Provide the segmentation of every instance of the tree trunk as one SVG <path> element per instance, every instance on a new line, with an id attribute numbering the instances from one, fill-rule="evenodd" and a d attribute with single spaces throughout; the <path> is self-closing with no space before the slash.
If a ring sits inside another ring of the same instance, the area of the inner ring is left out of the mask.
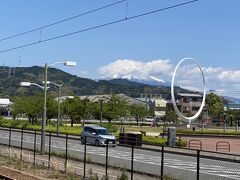
<path id="1" fill-rule="evenodd" d="M 136 116 L 137 125 L 139 125 L 139 116 Z"/>

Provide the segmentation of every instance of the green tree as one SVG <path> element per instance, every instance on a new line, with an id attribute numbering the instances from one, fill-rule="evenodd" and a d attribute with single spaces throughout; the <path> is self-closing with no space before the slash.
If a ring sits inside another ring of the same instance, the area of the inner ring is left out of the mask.
<path id="1" fill-rule="evenodd" d="M 224 108 L 223 103 L 220 97 L 217 95 L 213 93 L 211 93 L 206 96 L 205 105 L 207 111 L 209 116 L 210 116 L 215 119 L 218 118 L 221 113 L 222 111 L 223 113 Z"/>
<path id="2" fill-rule="evenodd" d="M 227 123 L 231 125 L 229 126 L 234 126 L 232 125 L 236 123 L 234 123 L 235 121 L 235 120 L 239 118 L 240 114 L 240 110 L 232 109 L 230 109 L 226 111 L 225 110 L 228 122 Z"/>
<path id="3" fill-rule="evenodd" d="M 107 119 L 109 123 L 114 119 L 118 119 L 122 117 L 126 117 L 128 113 L 128 103 L 124 100 L 120 98 L 113 94 L 108 102 L 103 104 L 103 118 Z"/>
<path id="4" fill-rule="evenodd" d="M 75 97 L 70 99 L 70 98 L 65 100 L 62 104 L 62 113 L 70 118 L 71 122 L 71 126 L 73 126 L 74 123 L 81 123 L 82 121 L 81 122 L 82 118 L 84 120 L 87 118 L 91 117 L 91 102 L 90 104 L 89 99 L 86 98 L 82 100 L 81 101 L 80 97 Z"/>
<path id="5" fill-rule="evenodd" d="M 177 124 L 178 122 L 178 117 L 174 109 L 172 108 L 167 108 L 166 110 L 165 117 L 163 119 L 165 123 L 166 121 L 169 125 L 169 123 L 173 123 Z"/>
<path id="6" fill-rule="evenodd" d="M 101 110 L 100 103 L 98 102 L 89 102 L 88 107 L 89 114 L 91 118 L 96 119 L 100 119 Z"/>
<path id="7" fill-rule="evenodd" d="M 37 118 L 41 116 L 43 111 L 43 101 L 42 94 L 38 94 L 34 96 L 24 97 L 26 96 L 20 97 L 18 97 L 14 99 L 14 102 L 12 106 L 11 105 L 12 112 L 15 117 L 18 115 L 22 115 L 25 114 L 28 118 L 30 123 L 34 124 L 37 122 Z"/>
<path id="8" fill-rule="evenodd" d="M 61 109 L 62 109 L 61 111 L 63 115 L 65 115 L 69 117 L 71 121 L 71 125 L 73 128 L 73 124 L 76 123 L 81 122 L 81 116 L 82 116 L 80 111 L 81 107 L 81 99 L 79 97 L 75 97 L 73 98 L 69 98 L 63 101 L 61 105 Z"/>
<path id="9" fill-rule="evenodd" d="M 137 125 L 139 124 L 139 120 L 141 120 L 146 116 L 150 113 L 149 112 L 148 110 L 145 106 L 139 105 L 135 105 L 133 104 L 129 106 L 130 115 L 134 117 L 136 119 L 137 123 Z"/>
<path id="10" fill-rule="evenodd" d="M 47 102 L 47 118 L 49 122 L 50 120 L 51 119 L 55 117 L 57 117 L 58 106 L 57 102 L 53 96 L 51 94 L 49 97 L 48 95 Z"/>
<path id="11" fill-rule="evenodd" d="M 179 123 L 179 120 L 177 115 L 174 109 L 170 107 L 167 107 L 166 110 L 165 116 L 162 118 L 163 122 L 163 132 L 164 134 L 167 130 L 167 127 L 172 126 L 170 125 Z"/>

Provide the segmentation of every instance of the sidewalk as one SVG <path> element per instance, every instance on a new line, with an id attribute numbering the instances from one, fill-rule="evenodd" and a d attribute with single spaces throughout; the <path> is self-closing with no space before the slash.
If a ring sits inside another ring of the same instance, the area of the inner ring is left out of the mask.
<path id="1" fill-rule="evenodd" d="M 189 143 L 190 140 L 199 140 L 202 144 L 202 150 L 209 151 L 217 152 L 221 152 L 228 153 L 240 154 L 240 139 L 236 139 L 225 137 L 220 137 L 222 138 L 216 137 L 185 137 L 187 136 L 181 138 L 185 140 Z M 225 148 L 216 150 L 216 148 L 217 142 L 221 142 L 219 141 L 229 143 L 230 145 L 230 152 L 228 150 L 228 148 Z"/>
<path id="2" fill-rule="evenodd" d="M 199 140 L 202 144 L 202 150 L 207 151 L 217 152 L 221 152 L 228 153 L 240 154 L 240 140 L 239 136 L 235 138 L 233 136 L 227 137 L 229 136 L 219 136 L 221 137 L 216 136 L 212 136 L 198 135 L 200 136 L 194 135 L 189 135 L 180 136 L 182 135 L 177 135 L 177 138 L 181 136 L 181 138 L 185 140 L 189 143 L 190 140 Z M 216 146 L 217 142 L 221 142 L 219 141 L 229 143 L 230 145 L 230 152 L 228 150 L 228 148 L 217 149 Z M 160 133 L 152 132 L 147 132 L 146 135 L 148 136 L 159 137 Z M 154 148 L 153 146 L 150 147 Z"/>

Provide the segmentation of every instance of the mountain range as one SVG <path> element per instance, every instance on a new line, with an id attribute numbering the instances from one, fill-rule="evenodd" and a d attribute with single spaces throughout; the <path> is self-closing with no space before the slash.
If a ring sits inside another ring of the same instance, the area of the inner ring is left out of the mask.
<path id="1" fill-rule="evenodd" d="M 61 89 L 61 95 L 89 95 L 119 93 L 123 93 L 131 97 L 140 97 L 142 92 L 143 93 L 162 94 L 164 98 L 169 95 L 170 91 L 170 87 L 161 85 L 156 86 L 147 84 L 140 82 L 135 82 L 124 79 L 100 80 L 96 81 L 91 79 L 79 77 L 75 75 L 70 74 L 59 69 L 53 68 L 48 68 L 48 81 L 63 85 Z M 44 68 L 39 66 L 25 67 L 20 67 L 12 68 L 5 66 L 0 66 L 0 94 L 1 98 L 10 98 L 16 96 L 20 96 L 24 95 L 27 96 L 43 92 L 40 88 L 35 86 L 27 87 L 21 87 L 19 82 L 27 82 L 36 83 L 42 85 L 44 78 Z M 51 85 L 49 91 L 52 95 L 57 95 L 57 87 Z"/>
<path id="2" fill-rule="evenodd" d="M 102 80 L 98 80 L 96 81 L 91 79 L 79 77 L 75 75 L 70 74 L 59 69 L 53 68 L 48 68 L 48 81 L 63 85 L 61 89 L 61 96 L 68 95 L 74 96 L 81 95 L 115 94 L 123 93 L 131 97 L 139 97 L 143 94 L 161 94 L 163 98 L 170 99 L 170 83 L 165 81 L 158 81 L 154 77 L 152 81 L 147 80 L 131 79 L 132 80 L 117 78 L 118 79 Z M 16 96 L 28 96 L 39 93 L 44 93 L 40 88 L 35 86 L 27 87 L 21 87 L 19 82 L 29 82 L 36 83 L 42 85 L 44 77 L 44 68 L 38 66 L 26 67 L 20 67 L 12 68 L 5 66 L 0 66 L 0 98 L 12 98 Z M 58 91 L 57 87 L 51 85 L 48 91 L 51 95 L 57 96 Z M 240 102 L 240 99 L 229 97 L 223 97 L 231 102 Z M 178 88 L 174 91 L 181 92 L 190 92 L 189 90 Z"/>

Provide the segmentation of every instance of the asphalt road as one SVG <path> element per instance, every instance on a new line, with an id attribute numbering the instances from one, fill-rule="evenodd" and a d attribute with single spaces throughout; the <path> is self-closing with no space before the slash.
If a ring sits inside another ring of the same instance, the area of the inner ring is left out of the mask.
<path id="1" fill-rule="evenodd" d="M 189 179 L 193 180 L 196 179 L 196 174 L 197 158 L 192 156 L 188 156 L 180 154 L 165 153 L 164 158 L 164 174 L 178 179 Z M 206 158 L 200 158 L 200 179 L 214 179 L 218 180 L 225 179 L 240 179 L 240 164 L 236 163 L 217 160 Z M 154 175 L 160 175 L 161 163 L 161 152 L 154 151 L 148 150 L 134 149 L 134 170 L 139 172 L 146 173 Z M 131 148 L 120 146 L 114 147 L 109 147 L 108 156 L 109 154 L 109 160 L 108 158 L 109 165 L 130 169 L 131 167 Z M 106 147 L 98 147 L 87 145 L 87 160 L 90 161 L 105 164 Z M 84 146 L 80 144 L 80 140 L 75 140 L 69 139 L 68 144 L 68 151 L 71 155 L 71 156 L 83 159 L 84 150 Z M 65 139 L 61 138 L 53 137 L 52 138 L 51 152 L 61 153 L 65 153 Z M 33 149 L 34 135 L 32 134 L 24 133 L 23 140 L 24 141 L 23 146 L 25 148 Z M 11 137 L 11 145 L 20 146 L 21 138 L 21 132 L 12 132 Z M 9 143 L 9 131 L 0 130 L 0 143 L 5 144 Z M 40 149 L 40 134 L 37 137 L 37 148 Z M 46 150 L 48 150 L 48 136 L 46 139 Z"/>

